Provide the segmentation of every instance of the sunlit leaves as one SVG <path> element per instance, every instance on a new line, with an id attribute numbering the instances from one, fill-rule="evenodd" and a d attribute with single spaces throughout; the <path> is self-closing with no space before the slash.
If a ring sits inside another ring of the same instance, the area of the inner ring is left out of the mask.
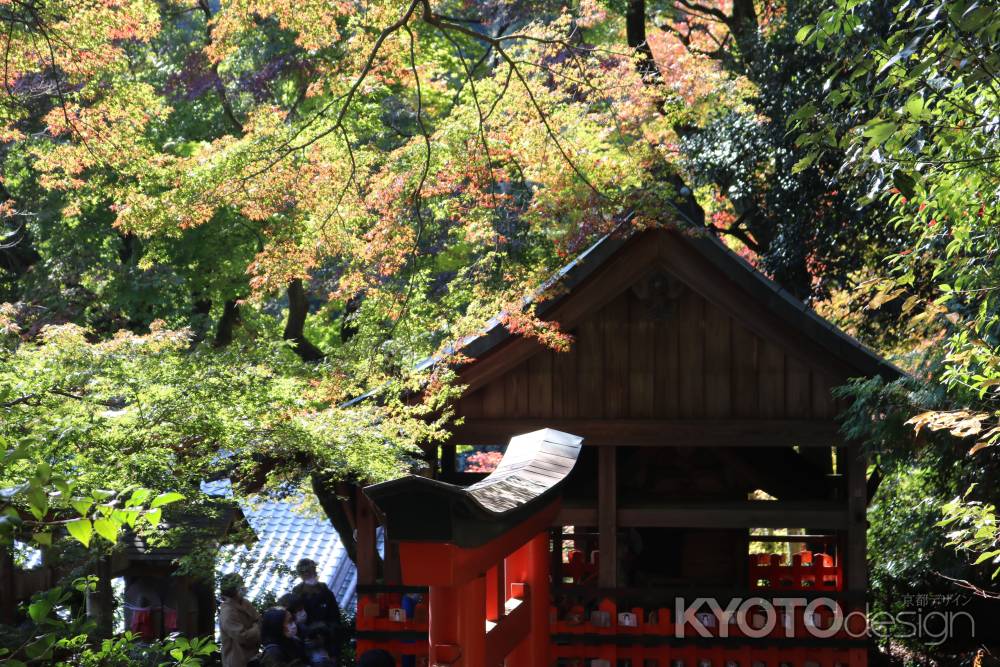
<path id="1" fill-rule="evenodd" d="M 885 292 L 906 298 L 904 314 L 915 327 L 924 327 L 928 316 L 939 333 L 927 353 L 936 363 L 927 380 L 948 398 L 946 403 L 920 413 L 907 422 L 919 433 L 924 428 L 975 441 L 963 447 L 970 455 L 970 475 L 980 466 L 991 467 L 990 450 L 1000 438 L 1000 306 L 996 286 L 1000 278 L 997 187 L 1000 158 L 1000 120 L 996 112 L 1000 99 L 1000 88 L 994 75 L 1000 62 L 1000 18 L 993 7 L 970 0 L 946 0 L 931 3 L 905 2 L 894 8 L 894 30 L 880 39 L 858 41 L 853 33 L 859 19 L 878 9 L 872 2 L 834 3 L 814 29 L 799 34 L 804 42 L 832 51 L 846 69 L 827 101 L 827 109 L 798 117 L 796 127 L 809 130 L 802 143 L 818 147 L 833 117 L 855 118 L 855 126 L 837 138 L 852 159 L 844 166 L 870 182 L 869 198 L 881 198 L 894 206 L 897 227 L 913 237 L 913 243 L 890 258 L 896 283 Z M 978 554 L 977 564 L 995 557 L 996 533 L 993 505 L 980 499 L 994 497 L 992 488 L 971 490 L 943 507 L 953 545 Z M 922 286 L 925 297 L 915 294 Z"/>

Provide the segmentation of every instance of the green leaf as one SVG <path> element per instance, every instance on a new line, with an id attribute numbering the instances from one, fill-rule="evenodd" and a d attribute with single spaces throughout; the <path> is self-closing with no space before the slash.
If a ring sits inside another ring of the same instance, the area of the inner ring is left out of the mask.
<path id="1" fill-rule="evenodd" d="M 818 152 L 811 152 L 795 163 L 792 168 L 792 173 L 798 173 L 806 169 L 811 166 L 818 156 Z"/>
<path id="2" fill-rule="evenodd" d="M 118 537 L 119 525 L 117 522 L 107 519 L 100 518 L 94 521 L 94 530 L 104 539 L 112 543 L 116 543 Z"/>
<path id="3" fill-rule="evenodd" d="M 906 102 L 904 106 L 905 110 L 912 118 L 919 119 L 925 115 L 925 100 L 919 95 L 914 93 Z"/>
<path id="4" fill-rule="evenodd" d="M 968 32 L 975 32 L 981 28 L 993 15 L 993 9 L 989 4 L 981 5 L 978 3 L 973 3 L 962 16 L 959 25 L 962 30 Z"/>
<path id="5" fill-rule="evenodd" d="M 804 43 L 806 39 L 813 30 L 813 25 L 805 25 L 797 31 L 795 37 L 795 41 L 800 44 Z"/>
<path id="6" fill-rule="evenodd" d="M 981 554 L 979 556 L 973 564 L 977 565 L 995 556 L 1000 555 L 1000 550 L 993 551 L 988 551 Z"/>
<path id="7" fill-rule="evenodd" d="M 36 486 L 32 486 L 26 493 L 29 503 L 29 509 L 36 519 L 42 520 L 48 508 L 48 497 L 44 490 L 40 487 Z"/>
<path id="8" fill-rule="evenodd" d="M 144 504 L 152 494 L 151 490 L 143 488 L 135 490 L 125 505 L 130 507 Z"/>
<path id="9" fill-rule="evenodd" d="M 158 495 L 150 505 L 151 510 L 167 504 L 176 502 L 184 499 L 185 497 L 181 494 L 174 492 L 169 492 Z"/>
<path id="10" fill-rule="evenodd" d="M 67 529 L 71 536 L 81 543 L 86 547 L 89 547 L 90 542 L 93 532 L 93 528 L 90 520 L 83 518 L 71 522 L 67 524 Z"/>
<path id="11" fill-rule="evenodd" d="M 93 503 L 89 500 L 84 498 L 75 498 L 71 501 L 71 505 L 78 514 L 86 517 Z"/>
<path id="12" fill-rule="evenodd" d="M 145 520 L 153 527 L 158 527 L 162 518 L 162 510 L 158 508 L 156 509 L 147 511 L 144 515 Z"/>
<path id="13" fill-rule="evenodd" d="M 870 126 L 864 131 L 864 136 L 869 137 L 872 143 L 881 144 L 887 139 L 896 131 L 897 127 L 896 123 L 888 121 L 883 121 Z"/>
<path id="14" fill-rule="evenodd" d="M 51 546 L 52 542 L 52 534 L 47 531 L 42 531 L 44 532 L 39 532 L 32 535 L 32 539 L 37 543 L 44 546 Z"/>
<path id="15" fill-rule="evenodd" d="M 39 624 L 48 616 L 52 609 L 53 605 L 52 600 L 48 598 L 41 598 L 29 604 L 28 613 L 34 623 Z"/>

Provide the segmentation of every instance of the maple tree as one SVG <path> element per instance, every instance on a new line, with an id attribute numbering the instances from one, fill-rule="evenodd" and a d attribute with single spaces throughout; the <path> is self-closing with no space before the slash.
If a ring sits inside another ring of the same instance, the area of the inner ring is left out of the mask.
<path id="1" fill-rule="evenodd" d="M 205 475 L 232 474 L 240 491 L 308 482 L 350 549 L 351 533 L 338 497 L 347 482 L 385 478 L 425 458 L 449 416 L 456 346 L 499 312 L 506 328 L 562 350 L 573 341 L 557 325 L 536 319 L 526 298 L 569 258 L 606 233 L 657 224 L 675 224 L 715 233 L 799 298 L 829 299 L 822 307 L 884 350 L 899 350 L 924 381 L 919 390 L 860 386 L 848 427 L 870 432 L 874 414 L 888 444 L 915 413 L 921 425 L 981 436 L 980 459 L 994 454 L 996 375 L 993 245 L 995 213 L 995 25 L 976 3 L 946 0 L 933 18 L 928 3 L 714 0 L 515 2 L 176 0 L 0 0 L 3 93 L 0 97 L 0 299 L 3 342 L 0 402 L 9 432 L 35 441 L 65 422 L 83 452 L 76 460 L 57 444 L 41 447 L 34 458 L 84 464 L 81 483 L 93 485 L 109 451 L 122 447 L 135 457 L 113 481 L 120 490 L 137 481 L 160 493 L 179 483 L 193 500 Z M 892 454 L 907 463 L 893 469 L 887 446 L 882 474 L 910 480 L 884 499 L 874 534 L 893 539 L 912 496 L 938 494 L 978 478 L 990 465 L 939 480 L 934 468 L 958 468 L 946 452 Z M 947 510 L 956 523 L 982 528 L 991 499 L 971 496 Z M 145 448 L 185 461 L 183 479 L 139 456 Z M 901 571 L 910 579 L 928 574 L 916 556 Z M 902 45 L 928 28 L 940 41 Z M 996 550 L 966 535 L 964 545 L 986 554 Z M 863 309 L 852 299 L 863 288 L 876 292 Z M 102 435 L 91 443 L 82 434 L 99 423 Z M 206 390 L 183 394 L 192 377 Z"/>

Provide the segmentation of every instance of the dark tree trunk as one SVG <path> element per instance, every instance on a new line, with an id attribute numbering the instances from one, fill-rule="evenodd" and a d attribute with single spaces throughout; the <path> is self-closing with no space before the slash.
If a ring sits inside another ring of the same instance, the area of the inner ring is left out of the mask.
<path id="1" fill-rule="evenodd" d="M 312 362 L 321 360 L 325 355 L 307 339 L 304 333 L 304 326 L 308 312 L 308 303 L 301 278 L 289 282 L 287 290 L 289 311 L 284 331 L 283 338 L 293 343 L 295 352 L 305 361 Z"/>
<path id="2" fill-rule="evenodd" d="M 645 0 L 628 0 L 626 16 L 626 34 L 629 47 L 636 51 L 640 57 L 639 70 L 644 78 L 658 78 L 659 72 L 656 66 L 651 49 L 648 43 L 646 35 L 646 27 Z"/>
<path id="3" fill-rule="evenodd" d="M 139 239 L 135 234 L 129 233 L 120 236 L 121 240 L 121 245 L 118 251 L 120 261 L 122 265 L 133 263 L 138 258 L 139 248 Z"/>
<path id="4" fill-rule="evenodd" d="M 659 80 L 659 73 L 646 37 L 646 11 L 645 0 L 628 0 L 626 14 L 626 36 L 629 47 L 636 50 L 640 56 L 640 61 L 637 66 L 640 73 L 647 82 L 652 83 Z M 686 184 L 677 172 L 664 166 L 656 176 L 671 184 L 677 193 L 673 199 L 674 211 L 684 223 L 700 228 L 705 226 L 705 213 L 694 197 L 692 189 Z"/>
<path id="5" fill-rule="evenodd" d="M 211 299 L 201 298 L 196 298 L 192 306 L 192 317 L 193 343 L 199 343 L 205 339 L 210 323 L 209 319 L 212 303 Z"/>
<path id="6" fill-rule="evenodd" d="M 232 342 L 234 329 L 240 320 L 240 314 L 238 302 L 235 298 L 225 301 L 223 313 L 218 323 L 215 338 L 213 343 L 216 348 L 227 346 Z"/>
<path id="7" fill-rule="evenodd" d="M 354 515 L 354 503 L 355 485 L 348 482 L 339 482 L 319 473 L 312 473 L 311 478 L 311 486 L 321 506 L 340 538 L 351 561 L 357 563 L 357 544 L 355 534 Z"/>
<path id="8" fill-rule="evenodd" d="M 758 28 L 758 18 L 754 4 L 754 0 L 735 0 L 728 23 L 728 27 L 734 38 L 739 49 L 744 72 L 748 73 L 753 69 L 750 64 L 754 61 L 756 42 L 756 35 Z"/>
<path id="9" fill-rule="evenodd" d="M 355 323 L 355 319 L 363 301 L 363 296 L 359 293 L 351 298 L 345 305 L 343 315 L 341 321 L 341 341 L 345 343 L 350 341 L 359 330 Z"/>

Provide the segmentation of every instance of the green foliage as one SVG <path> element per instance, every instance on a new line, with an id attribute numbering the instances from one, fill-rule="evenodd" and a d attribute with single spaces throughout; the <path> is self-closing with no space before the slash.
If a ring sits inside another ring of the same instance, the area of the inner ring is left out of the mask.
<path id="1" fill-rule="evenodd" d="M 942 340 L 927 372 L 941 400 L 919 406 L 924 411 L 909 421 L 916 429 L 945 430 L 960 438 L 976 437 L 966 475 L 991 477 L 998 465 L 990 450 L 999 437 L 997 388 L 1000 384 L 1000 305 L 995 287 L 1000 277 L 997 189 L 1000 142 L 996 114 L 1000 101 L 1000 15 L 989 4 L 965 0 L 902 3 L 891 11 L 894 30 L 882 37 L 865 33 L 862 27 L 885 7 L 879 2 L 837 1 L 819 15 L 815 25 L 799 31 L 799 40 L 831 54 L 831 87 L 822 109 L 814 104 L 801 108 L 792 126 L 803 132 L 798 141 L 822 153 L 833 147 L 847 152 L 846 168 L 868 183 L 868 200 L 881 199 L 893 206 L 895 226 L 914 240 L 890 257 L 896 297 L 907 297 L 908 310 L 936 323 Z M 985 484 L 943 505 L 951 543 L 974 552 L 973 562 L 981 563 L 994 557 L 1000 535 L 988 515 L 996 494 L 995 484 Z"/>

